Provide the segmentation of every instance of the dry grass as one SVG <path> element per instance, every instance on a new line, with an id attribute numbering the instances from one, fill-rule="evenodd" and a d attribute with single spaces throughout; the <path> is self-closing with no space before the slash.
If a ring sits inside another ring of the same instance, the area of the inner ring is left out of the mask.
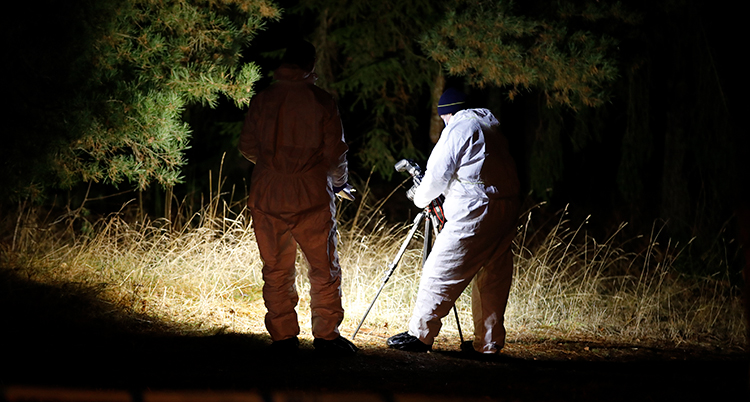
<path id="1" fill-rule="evenodd" d="M 519 336 L 526 332 L 541 334 L 549 330 L 561 337 L 596 337 L 624 343 L 663 343 L 678 345 L 685 343 L 741 346 L 745 344 L 745 329 L 740 290 L 732 285 L 724 278 L 689 278 L 677 272 L 674 265 L 683 249 L 667 240 L 666 244 L 660 244 L 662 227 L 654 226 L 640 251 L 627 253 L 624 248 L 629 240 L 618 243 L 624 224 L 603 244 L 585 233 L 585 223 L 572 228 L 562 212 L 560 219 L 539 244 L 528 246 L 528 236 L 538 235 L 528 233 L 528 225 L 524 225 L 519 235 L 516 262 L 518 268 L 508 310 L 508 325 L 512 332 Z"/>
<path id="2" fill-rule="evenodd" d="M 237 213 L 218 197 L 180 228 L 167 221 L 126 222 L 122 214 L 114 214 L 88 226 L 86 231 L 71 231 L 64 221 L 43 225 L 35 222 L 39 214 L 29 211 L 19 217 L 12 243 L 3 247 L 2 267 L 23 272 L 25 277 L 48 284 L 81 283 L 99 289 L 97 296 L 111 306 L 112 312 L 134 314 L 179 324 L 183 331 L 209 334 L 219 332 L 264 333 L 261 264 L 246 210 Z M 510 340 L 530 337 L 566 339 L 592 338 L 617 343 L 659 343 L 745 347 L 744 324 L 739 291 L 721 278 L 684 278 L 672 266 L 682 250 L 676 244 L 660 244 L 659 227 L 655 227 L 641 252 L 624 252 L 628 241 L 620 239 L 620 231 L 602 243 L 585 233 L 585 223 L 573 226 L 562 212 L 553 227 L 530 231 L 531 211 L 523 217 L 515 247 L 517 270 L 506 317 Z M 382 282 L 382 277 L 408 232 L 410 222 L 398 225 L 388 224 L 379 208 L 383 201 L 372 206 L 364 202 L 346 206 L 358 209 L 353 220 L 341 224 L 339 254 L 343 269 L 346 318 L 341 328 L 344 335 L 350 337 Z M 418 233 L 357 336 L 358 342 L 381 344 L 384 337 L 405 330 L 418 285 L 422 238 Z M 309 284 L 305 277 L 305 264 L 300 256 L 298 267 L 299 312 L 304 336 L 309 337 Z M 472 334 L 470 295 L 466 291 L 457 304 L 464 336 Z M 437 342 L 456 345 L 457 331 L 452 315 L 447 318 Z M 361 198 L 370 199 L 366 191 Z"/>

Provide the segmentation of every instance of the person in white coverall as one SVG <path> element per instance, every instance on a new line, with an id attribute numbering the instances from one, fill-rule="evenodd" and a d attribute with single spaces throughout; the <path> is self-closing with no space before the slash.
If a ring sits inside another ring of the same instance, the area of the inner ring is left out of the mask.
<path id="1" fill-rule="evenodd" d="M 513 270 L 512 242 L 515 236 L 520 205 L 519 184 L 514 161 L 509 153 L 507 141 L 498 129 L 499 122 L 488 109 L 465 109 L 465 95 L 454 89 L 448 89 L 440 98 L 438 110 L 446 125 L 428 160 L 424 176 L 414 195 L 413 202 L 420 208 L 424 208 L 442 193 L 445 197 L 443 206 L 446 219 L 444 227 L 437 237 L 424 266 L 414 309 L 407 331 L 389 338 L 387 344 L 392 348 L 416 352 L 429 351 L 441 328 L 441 319 L 446 316 L 467 285 L 474 279 L 472 290 L 472 308 L 475 329 L 473 351 L 488 354 L 500 353 L 505 341 L 504 314 L 508 300 Z"/>
<path id="2" fill-rule="evenodd" d="M 346 184 L 348 176 L 347 147 L 337 106 L 332 96 L 314 84 L 316 77 L 314 72 L 315 48 L 309 42 L 299 41 L 288 46 L 279 69 L 274 71 L 274 82 L 266 89 L 253 97 L 241 133 L 239 148 L 244 157 L 254 163 L 248 204 L 263 265 L 263 296 L 267 310 L 265 323 L 273 342 L 271 348 L 283 352 L 298 350 L 300 329 L 295 308 L 299 300 L 295 285 L 296 273 L 295 262 L 298 244 L 309 265 L 313 344 L 316 350 L 333 354 L 349 354 L 358 351 L 353 344 L 341 336 L 338 329 L 344 314 L 341 299 L 341 270 L 336 249 L 335 193 Z"/>

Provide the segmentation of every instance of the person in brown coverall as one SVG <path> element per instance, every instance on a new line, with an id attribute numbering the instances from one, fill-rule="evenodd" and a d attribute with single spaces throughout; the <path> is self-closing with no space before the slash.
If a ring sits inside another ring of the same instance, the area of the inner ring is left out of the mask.
<path id="1" fill-rule="evenodd" d="M 330 94 L 315 85 L 315 47 L 307 41 L 297 41 L 288 46 L 279 67 L 274 72 L 274 82 L 252 99 L 240 137 L 239 149 L 244 157 L 254 163 L 248 204 L 261 257 L 263 261 L 263 296 L 267 310 L 265 324 L 273 342 L 270 348 L 283 352 L 298 350 L 300 329 L 295 309 L 298 299 L 295 283 L 296 275 L 295 259 L 298 244 L 309 264 L 313 344 L 316 351 L 328 354 L 354 354 L 357 347 L 340 335 L 338 327 L 344 315 L 341 299 L 341 270 L 336 249 L 335 193 L 347 185 L 348 174 L 347 151 L 342 125 L 336 102 Z"/>

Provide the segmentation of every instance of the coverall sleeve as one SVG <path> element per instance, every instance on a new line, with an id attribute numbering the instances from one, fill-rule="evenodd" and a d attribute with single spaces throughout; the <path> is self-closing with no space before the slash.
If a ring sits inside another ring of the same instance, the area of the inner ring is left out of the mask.
<path id="1" fill-rule="evenodd" d="M 330 169 L 328 173 L 332 180 L 333 187 L 342 187 L 348 182 L 348 164 L 347 157 L 348 147 L 345 141 L 342 123 L 340 117 L 337 106 L 333 103 L 332 112 L 329 119 L 324 122 L 324 128 L 325 138 L 324 151 L 327 159 L 330 163 Z"/>
<path id="2" fill-rule="evenodd" d="M 259 151 L 259 143 L 256 134 L 256 124 L 258 121 L 258 102 L 251 102 L 250 106 L 246 115 L 242 130 L 238 147 L 239 150 L 244 157 L 253 163 L 256 163 Z M 258 99 L 257 97 L 252 100 Z"/>
<path id="3" fill-rule="evenodd" d="M 433 200 L 438 197 L 445 191 L 457 168 L 457 159 L 455 145 L 452 137 L 454 137 L 452 130 L 444 130 L 436 145 L 433 149 L 428 160 L 425 173 L 420 185 L 417 188 L 414 197 L 414 202 L 417 207 L 424 208 Z"/>

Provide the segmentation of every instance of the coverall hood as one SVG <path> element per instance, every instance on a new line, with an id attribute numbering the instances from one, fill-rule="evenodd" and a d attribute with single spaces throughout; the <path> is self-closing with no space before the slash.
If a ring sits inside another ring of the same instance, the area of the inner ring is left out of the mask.
<path id="1" fill-rule="evenodd" d="M 455 113 L 449 125 L 455 125 L 462 121 L 467 120 L 474 119 L 478 120 L 481 125 L 488 128 L 495 129 L 500 125 L 500 123 L 490 110 L 483 108 L 476 108 L 474 109 L 467 109 L 461 110 Z"/>
<path id="2" fill-rule="evenodd" d="M 275 70 L 273 76 L 274 80 L 280 81 L 301 82 L 305 82 L 310 84 L 314 84 L 318 78 L 317 74 L 312 71 L 306 71 L 293 64 L 286 63 L 282 63 L 279 68 Z"/>

